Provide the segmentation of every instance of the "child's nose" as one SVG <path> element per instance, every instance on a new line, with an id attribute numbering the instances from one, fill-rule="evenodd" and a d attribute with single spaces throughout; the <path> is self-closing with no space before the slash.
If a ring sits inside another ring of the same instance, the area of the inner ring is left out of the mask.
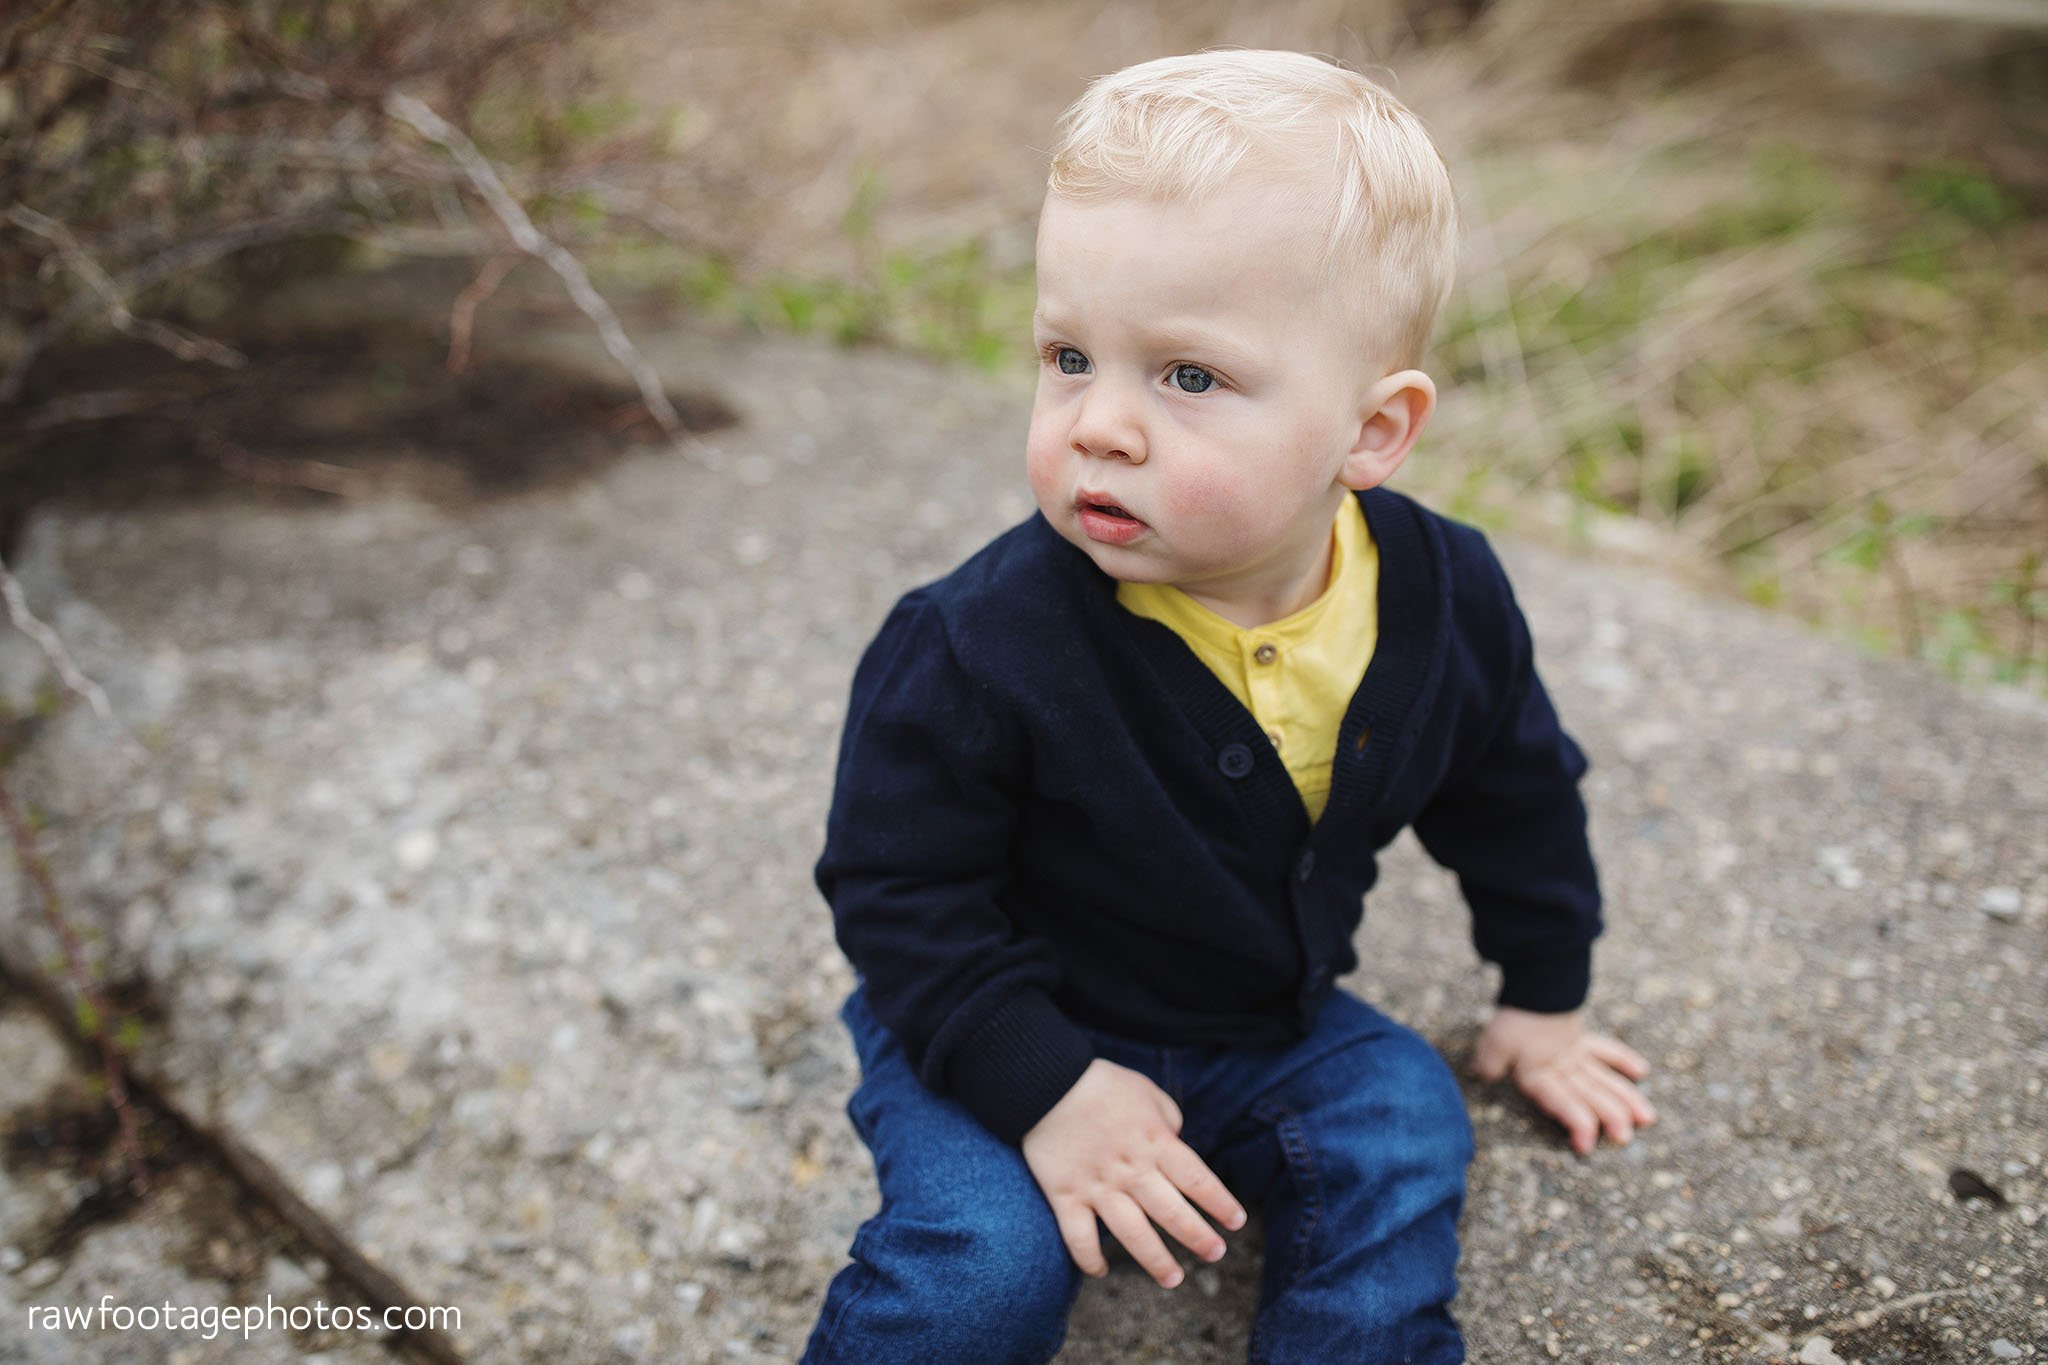
<path id="1" fill-rule="evenodd" d="M 1070 436 L 1071 447 L 1078 453 L 1104 458 L 1116 458 L 1140 464 L 1146 456 L 1144 431 L 1136 413 L 1136 403 L 1130 396 L 1120 394 L 1111 386 L 1097 381 L 1083 397 Z"/>

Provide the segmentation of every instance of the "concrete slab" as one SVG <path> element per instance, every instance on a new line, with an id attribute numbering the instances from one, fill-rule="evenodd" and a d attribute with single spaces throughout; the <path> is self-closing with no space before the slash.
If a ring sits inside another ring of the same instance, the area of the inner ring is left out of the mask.
<path id="1" fill-rule="evenodd" d="M 665 373 L 723 394 L 746 415 L 709 469 L 661 451 L 630 458 L 581 486 L 461 511 L 394 499 L 309 508 L 246 500 L 132 512 L 45 511 L 20 569 L 34 600 L 153 748 L 134 768 L 81 708 L 57 719 L 9 776 L 48 816 L 47 847 L 80 917 L 165 1003 L 146 1055 L 192 1107 L 257 1150 L 421 1300 L 463 1307 L 462 1341 L 480 1361 L 790 1360 L 874 1193 L 864 1154 L 841 1113 L 853 1062 L 832 1012 L 851 983 L 810 880 L 850 667 L 888 603 L 1029 511 L 1019 460 L 1027 399 L 911 358 L 680 329 L 649 346 Z M 1496 1088 L 1470 1088 L 1479 1134 L 1460 1307 L 1476 1360 L 1976 1361 L 2048 1352 L 2048 1095 L 2048 708 L 2027 699 L 1962 692 L 1919 669 L 1851 654 L 1766 615 L 1657 580 L 1518 545 L 1508 551 L 1554 694 L 1596 763 L 1589 789 L 1612 915 L 1595 985 L 1598 1017 L 1654 1058 L 1662 1124 L 1633 1147 L 1578 1161 L 1526 1106 Z M 1404 844 L 1369 907 L 1355 988 L 1460 1055 L 1490 995 L 1449 881 Z M 1244 1237 L 1223 1266 L 1169 1295 L 1127 1267 L 1085 1291 L 1063 1361 L 1238 1360 L 1255 1296 L 1257 1249 Z M 580 331 L 535 326 L 529 344 L 569 364 L 602 365 Z M 0 642 L 0 678 L 19 693 L 39 669 L 15 636 Z M 39 959 L 44 947 L 18 911 L 3 917 L 9 949 Z M 1998 1188 L 2002 1207 L 1951 1193 L 1957 1169 Z"/>
<path id="2" fill-rule="evenodd" d="M 223 1362 L 327 1362 L 331 1365 L 387 1365 L 397 1359 L 381 1330 L 360 1330 L 359 1301 L 328 1283 L 327 1268 L 201 1155 L 186 1149 L 165 1151 L 166 1134 L 142 1115 L 142 1141 L 159 1166 L 148 1205 L 95 1216 L 113 1169 L 111 1114 L 51 1025 L 13 996 L 0 1000 L 0 1361 L 47 1365 L 93 1360 L 111 1365 L 218 1365 Z"/>

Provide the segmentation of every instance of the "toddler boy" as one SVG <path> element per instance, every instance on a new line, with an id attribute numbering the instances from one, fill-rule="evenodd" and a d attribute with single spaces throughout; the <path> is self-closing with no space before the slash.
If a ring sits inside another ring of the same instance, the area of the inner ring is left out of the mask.
<path id="1" fill-rule="evenodd" d="M 1585 766 L 1535 675 L 1528 629 L 1483 537 L 1384 489 L 1433 412 L 1436 388 L 1417 364 L 1455 269 L 1456 207 L 1442 160 L 1414 115 L 1363 76 L 1297 53 L 1223 51 L 1149 62 L 1098 80 L 1065 117 L 1039 228 L 1035 333 L 1041 364 L 1026 461 L 1039 512 L 891 611 L 854 677 L 818 882 L 861 983 L 843 1009 L 863 1071 L 848 1111 L 875 1158 L 883 1202 L 828 1291 L 807 1362 L 1045 1361 L 1058 1351 L 1079 1273 L 1104 1274 L 1102 1227 L 1166 1288 L 1183 1277 L 1160 1232 L 1211 1262 L 1258 1202 L 1268 1238 L 1251 1358 L 1284 1362 L 1460 1362 L 1464 1348 L 1450 1312 L 1470 1129 L 1450 1070 L 1422 1039 L 1332 984 L 1358 963 L 1352 944 L 1380 850 L 1406 826 L 1461 879 L 1479 952 L 1502 968 L 1499 1003 L 1478 1045 L 1480 1074 L 1512 1077 L 1587 1150 L 1653 1121 L 1637 1054 L 1580 1026 L 1600 903 L 1577 784 Z"/>

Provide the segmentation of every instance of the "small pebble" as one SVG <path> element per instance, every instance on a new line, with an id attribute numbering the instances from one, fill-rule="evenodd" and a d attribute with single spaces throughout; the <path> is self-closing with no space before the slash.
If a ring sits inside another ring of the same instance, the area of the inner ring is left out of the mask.
<path id="1" fill-rule="evenodd" d="M 1980 900 L 1980 908 L 1984 914 L 1998 920 L 2009 922 L 2018 919 L 2022 906 L 2021 891 L 2017 887 L 2002 886 L 1986 889 Z"/>
<path id="2" fill-rule="evenodd" d="M 1846 1365 L 1845 1361 L 1834 1351 L 1831 1339 L 1824 1336 L 1816 1336 L 1809 1339 L 1802 1347 L 1796 1358 L 1800 1365 Z"/>
<path id="3" fill-rule="evenodd" d="M 439 852 L 439 841 L 437 833 L 431 829 L 416 829 L 406 833 L 398 840 L 395 851 L 398 862 L 408 871 L 420 871 L 432 863 Z"/>
<path id="4" fill-rule="evenodd" d="M 302 1190 L 309 1202 L 321 1207 L 332 1208 L 340 1198 L 345 1187 L 346 1174 L 337 1163 L 326 1162 L 313 1166 L 303 1178 Z"/>

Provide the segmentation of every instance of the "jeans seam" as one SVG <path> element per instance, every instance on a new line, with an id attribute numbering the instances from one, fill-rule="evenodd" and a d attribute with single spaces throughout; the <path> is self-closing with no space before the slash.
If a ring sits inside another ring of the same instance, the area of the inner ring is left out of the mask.
<path id="1" fill-rule="evenodd" d="M 878 1277 L 872 1266 L 857 1254 L 853 1254 L 854 1263 L 860 1272 L 859 1283 L 843 1297 L 829 1323 L 821 1323 L 818 1333 L 823 1359 L 822 1365 L 829 1365 L 830 1359 L 837 1355 L 836 1340 L 847 1315 Z M 863 1240 L 857 1236 L 853 1251 L 857 1253 Z M 872 1234 L 866 1240 L 873 1241 Z"/>
<path id="2" fill-rule="evenodd" d="M 1313 1155 L 1297 1113 L 1283 1105 L 1266 1102 L 1255 1107 L 1252 1115 L 1260 1121 L 1273 1123 L 1287 1165 L 1296 1178 L 1301 1212 L 1286 1252 L 1288 1258 L 1284 1275 L 1280 1281 L 1282 1292 L 1300 1278 L 1307 1266 L 1308 1245 L 1320 1218 L 1322 1201 Z M 1268 1358 L 1263 1340 L 1255 1325 L 1248 1352 L 1249 1365 L 1262 1365 Z"/>

